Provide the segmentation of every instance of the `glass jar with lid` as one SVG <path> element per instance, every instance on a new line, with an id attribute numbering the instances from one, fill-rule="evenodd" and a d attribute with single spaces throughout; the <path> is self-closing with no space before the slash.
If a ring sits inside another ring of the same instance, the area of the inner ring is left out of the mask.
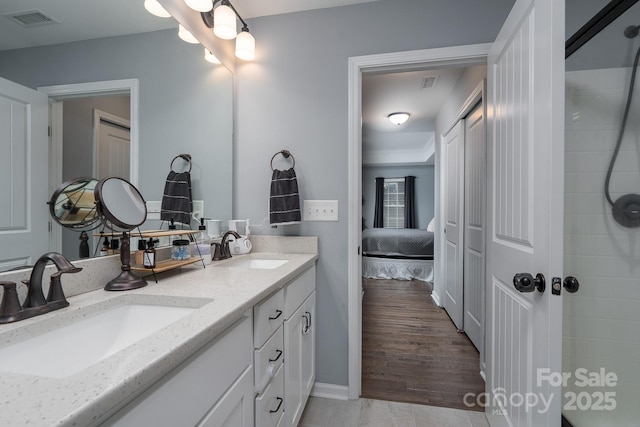
<path id="1" fill-rule="evenodd" d="M 187 239 L 177 239 L 172 242 L 171 259 L 180 261 L 189 259 L 191 256 L 191 252 L 190 241 Z"/>

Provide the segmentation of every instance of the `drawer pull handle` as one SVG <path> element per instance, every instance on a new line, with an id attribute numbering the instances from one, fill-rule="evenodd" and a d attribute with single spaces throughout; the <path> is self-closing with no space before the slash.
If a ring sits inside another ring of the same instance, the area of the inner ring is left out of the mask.
<path id="1" fill-rule="evenodd" d="M 272 413 L 275 413 L 279 411 L 282 405 L 283 401 L 284 400 L 280 397 L 276 397 L 276 398 L 279 402 L 277 407 L 275 410 L 271 410 L 268 412 Z"/>
<path id="2" fill-rule="evenodd" d="M 277 352 L 277 356 L 273 359 L 269 359 L 269 362 L 277 362 L 275 361 L 279 360 L 283 353 L 281 350 L 277 349 L 276 352 Z"/>
<path id="3" fill-rule="evenodd" d="M 283 313 L 281 310 L 276 310 L 276 314 L 275 317 L 269 317 L 269 320 L 275 320 L 279 318 Z"/>

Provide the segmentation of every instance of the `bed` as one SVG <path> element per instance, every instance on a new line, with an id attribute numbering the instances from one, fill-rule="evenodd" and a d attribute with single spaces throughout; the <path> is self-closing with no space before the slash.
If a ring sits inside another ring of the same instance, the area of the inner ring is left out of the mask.
<path id="1" fill-rule="evenodd" d="M 410 280 L 415 279 L 428 282 L 433 282 L 433 257 L 434 235 L 432 231 L 421 229 L 405 229 L 369 228 L 362 231 L 363 276 L 369 278 Z"/>

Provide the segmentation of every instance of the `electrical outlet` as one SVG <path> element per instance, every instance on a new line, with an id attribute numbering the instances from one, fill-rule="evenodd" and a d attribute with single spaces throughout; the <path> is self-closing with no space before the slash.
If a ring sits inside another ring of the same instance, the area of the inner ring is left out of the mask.
<path id="1" fill-rule="evenodd" d="M 146 201 L 147 211 L 147 219 L 152 220 L 160 220 L 161 205 L 161 201 Z"/>
<path id="2" fill-rule="evenodd" d="M 303 221 L 338 221 L 338 200 L 303 200 Z"/>

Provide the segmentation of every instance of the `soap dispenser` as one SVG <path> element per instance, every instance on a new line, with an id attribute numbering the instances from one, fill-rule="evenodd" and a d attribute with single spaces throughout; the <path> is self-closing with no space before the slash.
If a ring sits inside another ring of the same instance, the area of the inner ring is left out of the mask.
<path id="1" fill-rule="evenodd" d="M 196 238 L 196 250 L 198 255 L 202 257 L 204 265 L 210 264 L 212 260 L 211 251 L 211 240 L 206 230 L 205 222 L 205 218 L 201 218 L 200 221 L 199 232 Z"/>
<path id="2" fill-rule="evenodd" d="M 154 246 L 154 242 L 152 238 L 149 238 L 149 241 L 147 243 L 147 248 L 144 252 L 144 260 L 143 264 L 145 268 L 155 268 L 156 264 L 155 257 L 156 253 Z"/>

